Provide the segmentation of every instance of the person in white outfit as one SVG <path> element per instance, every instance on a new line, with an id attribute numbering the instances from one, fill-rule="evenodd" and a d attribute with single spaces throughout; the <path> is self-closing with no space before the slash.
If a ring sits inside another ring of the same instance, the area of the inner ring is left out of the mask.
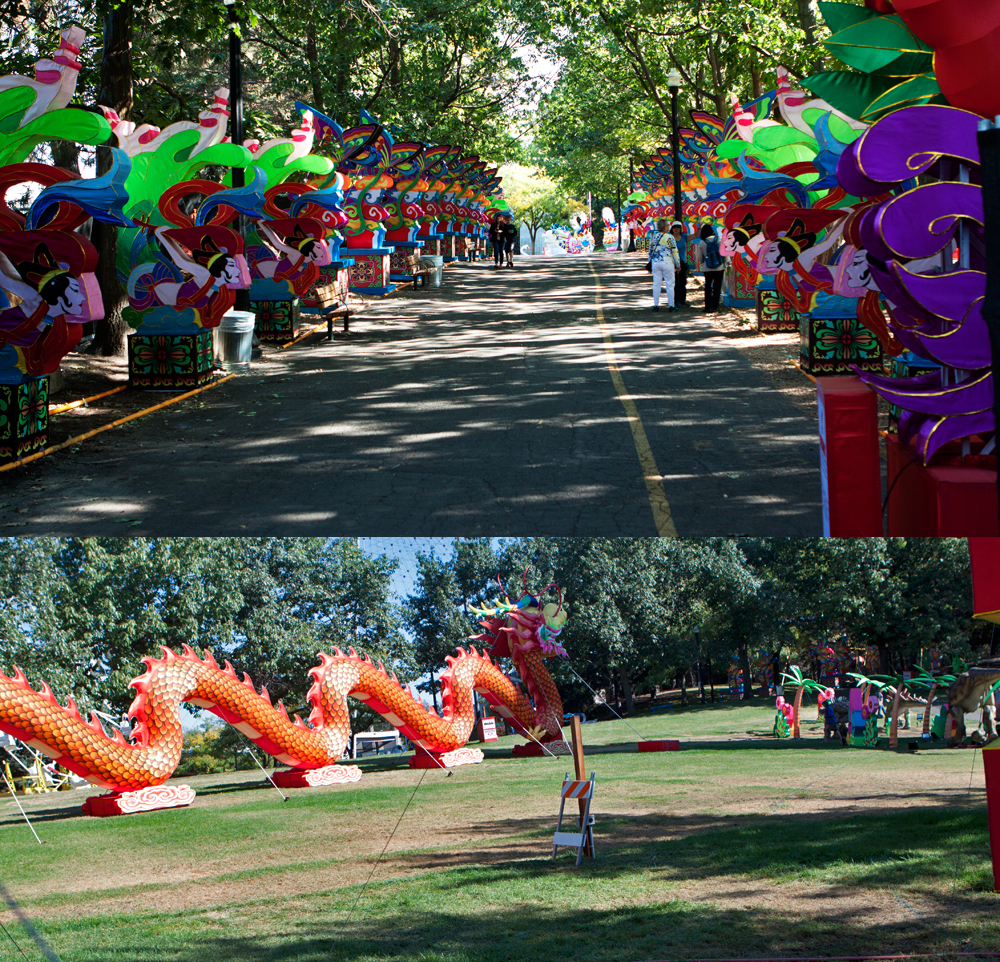
<path id="1" fill-rule="evenodd" d="M 649 233 L 649 259 L 651 266 L 653 289 L 653 311 L 659 311 L 661 286 L 665 288 L 669 312 L 675 310 L 674 301 L 675 274 L 680 271 L 680 257 L 675 239 L 668 231 L 668 223 L 666 219 L 661 219 L 656 222 L 656 229 Z"/>

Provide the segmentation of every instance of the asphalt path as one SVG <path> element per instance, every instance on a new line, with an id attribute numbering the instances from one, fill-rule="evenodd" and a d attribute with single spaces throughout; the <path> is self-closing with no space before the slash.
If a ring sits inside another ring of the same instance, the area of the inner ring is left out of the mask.
<path id="1" fill-rule="evenodd" d="M 562 258 L 518 258 L 514 269 L 462 264 L 446 268 L 443 288 L 395 293 L 352 321 L 352 334 L 331 342 L 319 335 L 281 352 L 269 352 L 247 375 L 0 477 L 0 533 L 23 535 L 343 535 L 376 536 L 571 535 L 819 535 L 821 530 L 817 424 L 781 394 L 695 310 L 653 313 L 641 254 Z"/>

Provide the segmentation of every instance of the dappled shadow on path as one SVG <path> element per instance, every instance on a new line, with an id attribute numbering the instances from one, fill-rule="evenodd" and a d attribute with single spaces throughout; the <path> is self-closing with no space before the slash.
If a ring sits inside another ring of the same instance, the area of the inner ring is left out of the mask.
<path id="1" fill-rule="evenodd" d="M 448 534 L 655 534 L 631 432 L 607 369 L 610 355 L 595 315 L 595 282 L 586 259 L 551 261 L 537 258 L 506 273 L 467 264 L 446 272 L 447 287 L 407 293 L 379 303 L 356 321 L 357 332 L 336 342 L 308 341 L 203 398 L 153 415 L 32 472 L 44 491 L 58 486 L 58 499 L 34 494 L 30 519 L 14 518 L 29 533 L 118 534 L 114 521 L 141 523 L 145 534 Z M 695 312 L 649 314 L 646 276 L 633 258 L 593 258 L 615 361 L 642 419 L 680 534 L 805 534 L 819 531 L 816 427 Z M 91 478 L 86 485 L 69 485 L 73 473 Z"/>

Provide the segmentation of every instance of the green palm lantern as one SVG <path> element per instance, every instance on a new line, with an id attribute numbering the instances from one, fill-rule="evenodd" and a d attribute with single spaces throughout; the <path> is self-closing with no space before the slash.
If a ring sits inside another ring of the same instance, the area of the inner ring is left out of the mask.
<path id="1" fill-rule="evenodd" d="M 792 725 L 792 738 L 800 738 L 800 713 L 802 697 L 805 692 L 821 692 L 826 690 L 826 686 L 803 675 L 801 669 L 797 666 L 790 666 L 788 671 L 782 673 L 782 680 L 786 687 L 792 686 L 797 689 L 793 702 Z"/>

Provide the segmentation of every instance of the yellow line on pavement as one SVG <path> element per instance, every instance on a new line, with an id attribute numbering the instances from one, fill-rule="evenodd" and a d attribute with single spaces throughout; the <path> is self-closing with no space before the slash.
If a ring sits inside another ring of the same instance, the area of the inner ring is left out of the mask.
<path id="1" fill-rule="evenodd" d="M 677 537 L 677 533 L 662 483 L 662 479 L 647 437 L 637 408 L 626 388 L 618 367 L 612 338 L 605 320 L 601 299 L 601 287 L 598 274 L 588 259 L 588 266 L 594 275 L 596 288 L 595 294 L 596 314 L 602 331 L 605 353 L 612 381 L 619 399 L 623 405 L 631 430 L 647 490 L 657 532 L 661 536 Z"/>

